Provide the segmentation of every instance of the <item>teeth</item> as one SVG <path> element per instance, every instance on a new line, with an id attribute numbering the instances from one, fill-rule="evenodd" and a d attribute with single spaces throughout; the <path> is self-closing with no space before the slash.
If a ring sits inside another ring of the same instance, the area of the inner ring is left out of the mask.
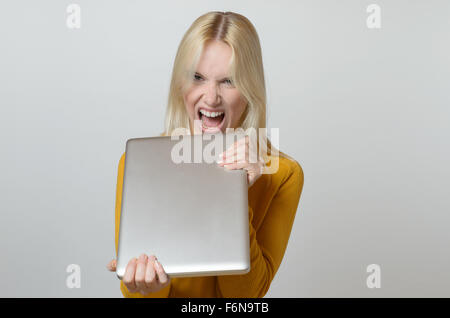
<path id="1" fill-rule="evenodd" d="M 210 117 L 214 117 L 212 118 L 219 116 L 220 116 L 225 113 L 223 112 L 209 112 L 202 109 L 200 109 L 200 113 L 205 116 Z"/>

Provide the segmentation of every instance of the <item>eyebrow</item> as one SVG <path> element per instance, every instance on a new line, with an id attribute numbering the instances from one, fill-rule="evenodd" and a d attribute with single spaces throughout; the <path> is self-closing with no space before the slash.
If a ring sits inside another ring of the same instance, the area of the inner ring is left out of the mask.
<path id="1" fill-rule="evenodd" d="M 195 72 L 196 75 L 200 75 L 201 77 L 206 78 L 206 76 L 205 76 L 199 72 Z M 225 77 L 220 80 L 222 81 L 228 79 L 230 79 L 230 76 L 226 77 Z"/>

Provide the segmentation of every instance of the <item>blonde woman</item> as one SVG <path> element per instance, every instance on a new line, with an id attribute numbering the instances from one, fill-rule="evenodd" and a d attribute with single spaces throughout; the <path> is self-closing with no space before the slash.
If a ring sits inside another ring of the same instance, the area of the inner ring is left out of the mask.
<path id="1" fill-rule="evenodd" d="M 229 12 L 210 12 L 199 17 L 190 27 L 180 43 L 174 64 L 167 108 L 164 135 L 169 135 L 177 129 L 186 128 L 189 133 L 203 133 L 226 132 L 227 128 L 258 129 L 266 127 L 266 94 L 261 50 L 257 32 L 249 20 L 240 14 Z M 242 138 L 224 154 L 221 164 L 226 169 L 246 169 L 248 178 L 249 224 L 251 269 L 246 275 L 235 275 L 170 278 L 154 255 L 139 255 L 128 263 L 120 288 L 125 297 L 262 297 L 266 294 L 283 258 L 295 216 L 303 185 L 303 170 L 296 161 L 275 149 L 266 138 L 268 158 L 255 162 L 239 155 L 249 151 L 249 138 Z M 117 251 L 125 152 L 119 162 L 116 199 L 115 232 L 116 251 Z M 277 155 L 278 169 L 272 173 L 264 173 L 264 169 Z M 108 265 L 108 270 L 115 271 L 116 263 L 113 259 Z"/>

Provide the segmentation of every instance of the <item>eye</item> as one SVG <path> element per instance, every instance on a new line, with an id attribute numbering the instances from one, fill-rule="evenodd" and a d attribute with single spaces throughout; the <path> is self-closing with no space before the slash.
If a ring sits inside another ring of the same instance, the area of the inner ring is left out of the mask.
<path id="1" fill-rule="evenodd" d="M 223 82 L 229 85 L 233 85 L 232 81 L 230 80 L 232 79 L 227 79 L 223 80 Z"/>
<path id="2" fill-rule="evenodd" d="M 194 76 L 194 80 L 197 81 L 201 81 L 203 79 L 197 72 Z"/>

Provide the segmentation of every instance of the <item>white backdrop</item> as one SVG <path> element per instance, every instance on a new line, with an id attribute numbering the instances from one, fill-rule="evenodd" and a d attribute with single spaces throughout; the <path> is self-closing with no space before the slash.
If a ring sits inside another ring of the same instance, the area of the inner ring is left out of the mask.
<path id="1" fill-rule="evenodd" d="M 253 22 L 260 36 L 267 82 L 269 109 L 268 126 L 280 128 L 280 149 L 300 161 L 305 173 L 305 184 L 286 254 L 267 297 L 358 296 L 450 296 L 449 218 L 450 100 L 450 3 L 446 1 L 251 1 L 178 1 L 162 2 L 136 1 L 75 1 L 81 7 L 81 29 L 69 29 L 66 24 L 68 1 L 9 1 L 0 2 L 0 93 L 1 171 L 0 274 L 2 278 L 1 296 L 113 297 L 121 295 L 115 275 L 106 271 L 105 265 L 114 255 L 114 207 L 118 163 L 128 138 L 158 135 L 162 130 L 169 83 L 176 50 L 185 31 L 198 16 L 211 10 L 232 11 L 243 14 Z M 380 264 L 382 276 L 381 289 L 369 289 L 366 285 L 368 264 Z M 375 2 L 381 7 L 381 29 L 368 29 L 366 6 Z M 66 268 L 70 263 L 81 266 L 81 288 L 68 289 Z"/>

